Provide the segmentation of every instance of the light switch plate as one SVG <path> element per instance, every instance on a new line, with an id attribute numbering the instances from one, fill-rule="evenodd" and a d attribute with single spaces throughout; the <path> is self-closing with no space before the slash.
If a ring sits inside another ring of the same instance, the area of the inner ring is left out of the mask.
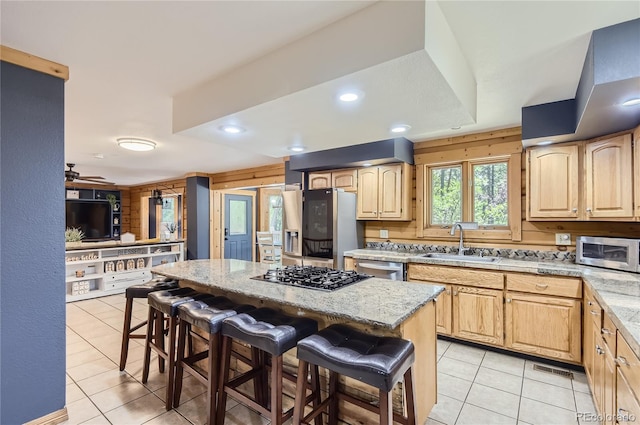
<path id="1" fill-rule="evenodd" d="M 555 235 L 556 245 L 571 245 L 571 235 L 568 233 L 556 233 Z"/>
<path id="2" fill-rule="evenodd" d="M 388 230 L 384 229 L 381 229 L 379 232 L 379 237 L 385 239 L 389 237 L 389 235 Z"/>

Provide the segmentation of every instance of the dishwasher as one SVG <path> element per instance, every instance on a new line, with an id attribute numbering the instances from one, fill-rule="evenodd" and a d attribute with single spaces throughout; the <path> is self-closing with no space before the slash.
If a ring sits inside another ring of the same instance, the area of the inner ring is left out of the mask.
<path id="1" fill-rule="evenodd" d="M 402 281 L 406 280 L 405 269 L 405 264 L 400 262 L 395 262 L 375 260 L 358 260 L 355 261 L 356 265 L 356 271 L 359 273 L 363 273 L 371 275 L 374 277 L 386 279 Z"/>

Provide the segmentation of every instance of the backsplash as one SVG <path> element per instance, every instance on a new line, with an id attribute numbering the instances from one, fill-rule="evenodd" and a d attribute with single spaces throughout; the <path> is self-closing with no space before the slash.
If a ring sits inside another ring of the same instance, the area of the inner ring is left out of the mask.
<path id="1" fill-rule="evenodd" d="M 503 257 L 516 260 L 543 261 L 555 261 L 575 263 L 575 252 L 571 251 L 544 251 L 517 249 L 501 248 L 477 248 L 469 247 L 466 255 L 475 255 Z M 366 249 L 374 249 L 405 252 L 421 254 L 422 253 L 445 253 L 458 254 L 458 248 L 450 246 L 431 245 L 423 244 L 407 244 L 388 242 L 366 242 Z"/>

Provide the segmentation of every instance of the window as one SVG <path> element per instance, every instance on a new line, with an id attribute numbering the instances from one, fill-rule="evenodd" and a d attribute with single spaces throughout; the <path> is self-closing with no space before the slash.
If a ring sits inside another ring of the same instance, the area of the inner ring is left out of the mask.
<path id="1" fill-rule="evenodd" d="M 521 240 L 521 173 L 522 149 L 518 141 L 497 145 L 468 149 L 460 148 L 441 151 L 433 150 L 427 153 L 416 155 L 416 233 L 417 237 L 450 239 L 450 229 L 455 222 L 466 221 L 476 221 L 480 229 L 464 232 L 469 238 L 505 240 Z"/>

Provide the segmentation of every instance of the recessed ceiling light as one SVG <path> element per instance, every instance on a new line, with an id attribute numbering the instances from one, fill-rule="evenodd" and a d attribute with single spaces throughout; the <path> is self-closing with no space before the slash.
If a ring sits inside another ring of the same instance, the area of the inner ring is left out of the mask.
<path id="1" fill-rule="evenodd" d="M 403 133 L 407 131 L 411 128 L 409 125 L 396 125 L 391 128 L 391 132 L 396 133 Z"/>
<path id="2" fill-rule="evenodd" d="M 346 92 L 348 93 L 344 93 L 339 96 L 339 99 L 344 102 L 352 102 L 356 100 L 360 97 L 358 93 L 352 92 Z"/>
<path id="3" fill-rule="evenodd" d="M 302 146 L 292 146 L 287 149 L 293 152 L 302 152 L 306 149 Z"/>
<path id="4" fill-rule="evenodd" d="M 640 104 L 640 98 L 632 98 L 622 103 L 623 106 L 634 106 Z"/>
<path id="5" fill-rule="evenodd" d="M 156 143 L 152 141 L 144 139 L 134 138 L 121 138 L 117 139 L 118 145 L 123 148 L 134 151 L 149 151 L 155 149 Z"/>
<path id="6" fill-rule="evenodd" d="M 246 131 L 245 129 L 239 126 L 235 125 L 224 125 L 218 128 L 225 133 L 232 134 L 238 134 Z"/>
<path id="7" fill-rule="evenodd" d="M 540 142 L 536 145 L 541 146 L 549 145 L 553 143 L 553 140 L 547 140 Z"/>

